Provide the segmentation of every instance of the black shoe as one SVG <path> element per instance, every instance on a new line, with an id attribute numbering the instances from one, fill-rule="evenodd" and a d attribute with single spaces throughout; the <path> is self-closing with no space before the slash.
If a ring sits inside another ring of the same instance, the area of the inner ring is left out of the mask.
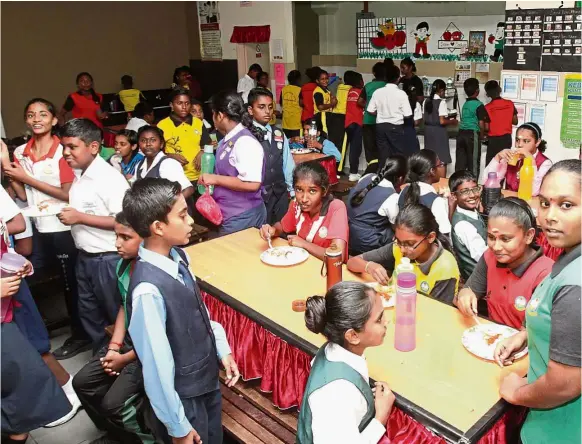
<path id="1" fill-rule="evenodd" d="M 80 353 L 92 349 L 92 344 L 90 340 L 82 339 L 76 339 L 70 336 L 65 342 L 62 346 L 54 351 L 53 354 L 57 360 L 62 360 L 70 358 Z"/>
<path id="2" fill-rule="evenodd" d="M 97 439 L 90 442 L 90 444 L 122 444 L 121 442 L 111 437 L 109 436 L 111 435 L 106 434 Z"/>

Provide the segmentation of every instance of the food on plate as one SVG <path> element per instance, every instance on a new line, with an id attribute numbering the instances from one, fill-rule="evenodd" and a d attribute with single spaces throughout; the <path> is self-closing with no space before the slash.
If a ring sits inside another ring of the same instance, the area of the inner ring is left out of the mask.
<path id="1" fill-rule="evenodd" d="M 487 345 L 492 345 L 503 335 L 500 333 L 494 334 L 490 334 L 486 332 L 484 332 L 483 335 L 485 342 L 486 340 Z"/>
<path id="2" fill-rule="evenodd" d="M 293 253 L 293 251 L 289 250 L 280 249 L 274 248 L 267 250 L 267 252 L 270 256 L 275 257 L 283 257 L 288 258 L 289 255 Z"/>
<path id="3" fill-rule="evenodd" d="M 386 300 L 390 300 L 394 295 L 395 291 L 394 287 L 390 282 L 389 285 L 381 285 L 380 283 L 376 283 L 375 287 L 374 285 L 374 290 L 379 294 Z"/>

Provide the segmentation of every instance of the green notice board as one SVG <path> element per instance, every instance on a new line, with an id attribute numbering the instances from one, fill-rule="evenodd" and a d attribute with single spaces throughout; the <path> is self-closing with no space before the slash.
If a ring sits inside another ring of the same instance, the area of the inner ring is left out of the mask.
<path id="1" fill-rule="evenodd" d="M 579 149 L 581 145 L 582 141 L 581 133 L 582 129 L 581 123 L 582 119 L 582 74 L 569 74 L 565 78 L 562 119 L 560 137 L 560 139 L 565 148 Z"/>

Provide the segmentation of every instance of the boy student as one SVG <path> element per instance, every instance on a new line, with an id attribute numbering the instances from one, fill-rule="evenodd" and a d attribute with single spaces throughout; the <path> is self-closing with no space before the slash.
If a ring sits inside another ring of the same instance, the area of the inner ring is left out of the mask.
<path id="1" fill-rule="evenodd" d="M 489 118 L 488 127 L 488 142 L 485 165 L 489 165 L 490 161 L 503 149 L 511 149 L 513 144 L 512 137 L 512 125 L 517 125 L 518 122 L 517 111 L 512 101 L 501 97 L 501 88 L 496 80 L 490 80 L 485 85 L 485 89 L 487 96 L 491 98 L 490 103 L 486 104 L 485 107 Z"/>
<path id="2" fill-rule="evenodd" d="M 65 207 L 58 216 L 60 222 L 71 227 L 71 233 L 79 253 L 76 266 L 76 273 L 79 297 L 79 315 L 83 326 L 93 342 L 94 351 L 98 350 L 105 337 L 105 327 L 115 321 L 120 301 L 115 270 L 118 259 L 115 244 L 114 215 L 121 211 L 123 196 L 129 186 L 124 176 L 98 155 L 102 138 L 102 130 L 89 119 L 73 119 L 65 124 L 61 131 L 61 141 L 64 159 L 75 172 L 75 177 L 69 192 L 69 207 Z"/>
<path id="3" fill-rule="evenodd" d="M 376 115 L 368 112 L 367 107 L 375 91 L 380 88 L 386 86 L 386 70 L 390 67 L 394 67 L 394 63 L 386 63 L 378 62 L 373 67 L 374 80 L 366 84 L 358 100 L 358 104 L 364 109 L 363 126 L 362 132 L 365 156 L 368 164 L 367 173 L 378 171 L 378 152 L 376 142 Z"/>
<path id="4" fill-rule="evenodd" d="M 188 268 L 188 258 L 184 251 L 175 246 L 187 244 L 191 233 L 193 221 L 188 214 L 188 208 L 178 183 L 162 179 L 146 178 L 135 183 L 123 200 L 123 211 L 132 227 L 144 240 L 130 280 L 126 310 L 130 320 L 129 329 L 134 348 L 142 364 L 145 389 L 157 418 L 163 423 L 173 443 L 191 443 L 222 444 L 221 397 L 218 377 L 219 359 L 225 367 L 229 387 L 234 385 L 239 377 L 239 371 L 230 351 L 224 331 L 219 324 L 211 322 L 195 279 Z M 171 442 L 166 436 L 164 442 Z"/>
<path id="5" fill-rule="evenodd" d="M 153 107 L 149 103 L 145 102 L 139 102 L 135 107 L 132 113 L 132 118 L 128 122 L 125 129 L 128 130 L 132 130 L 137 133 L 142 126 L 152 125 L 155 120 L 154 111 Z"/>
<path id="6" fill-rule="evenodd" d="M 474 173 L 477 178 L 479 174 L 481 156 L 481 141 L 484 137 L 486 128 L 485 126 L 489 119 L 487 112 L 482 102 L 477 98 L 479 95 L 479 81 L 475 78 L 469 78 L 464 83 L 464 89 L 467 99 L 462 108 L 458 135 L 456 145 L 456 158 L 455 171 L 467 169 Z"/>
<path id="7" fill-rule="evenodd" d="M 476 176 L 468 170 L 461 170 L 452 174 L 449 180 L 450 190 L 456 206 L 451 219 L 452 231 L 452 240 L 458 261 L 461 275 L 466 282 L 472 273 L 477 263 L 487 248 L 487 227 L 478 211 L 480 199 L 481 186 L 478 185 Z"/>
<path id="8" fill-rule="evenodd" d="M 119 98 L 123 105 L 126 112 L 130 112 L 134 110 L 136 105 L 141 101 L 146 99 L 143 95 L 140 90 L 133 88 L 133 78 L 129 75 L 124 75 L 121 77 L 121 81 L 123 88 L 118 94 Z"/>
<path id="9" fill-rule="evenodd" d="M 289 146 L 288 140 L 279 127 L 273 126 L 269 123 L 274 111 L 273 95 L 270 91 L 262 88 L 255 88 L 249 93 L 248 102 L 248 112 L 253 118 L 253 124 L 261 130 L 264 134 L 263 138 L 259 140 L 264 150 L 266 162 L 264 169 L 263 186 L 263 198 L 267 211 L 267 223 L 271 225 L 281 220 L 288 210 L 289 204 L 289 195 L 292 199 L 295 194 L 293 184 L 293 172 L 295 165 Z"/>
<path id="10" fill-rule="evenodd" d="M 244 104 L 246 104 L 248 100 L 248 96 L 250 92 L 256 85 L 256 79 L 259 73 L 264 72 L 259 64 L 252 64 L 249 68 L 248 73 L 238 81 L 237 88 L 237 93 L 241 94 Z"/>

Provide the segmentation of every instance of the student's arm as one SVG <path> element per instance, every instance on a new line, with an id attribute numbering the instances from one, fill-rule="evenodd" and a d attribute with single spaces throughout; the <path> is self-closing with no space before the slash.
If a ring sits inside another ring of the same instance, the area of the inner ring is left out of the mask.
<path id="1" fill-rule="evenodd" d="M 488 125 L 490 121 L 490 118 L 487 112 L 487 111 L 483 105 L 480 105 L 477 109 L 476 111 L 477 117 L 479 121 L 480 135 L 480 139 L 484 139 L 486 134 L 488 131 Z"/>
<path id="2" fill-rule="evenodd" d="M 512 121 L 512 125 L 517 125 L 518 123 L 518 115 L 517 108 L 516 110 L 514 103 L 513 105 L 513 110 Z"/>
<path id="3" fill-rule="evenodd" d="M 458 279 L 454 278 L 448 279 L 435 281 L 433 288 L 430 293 L 430 297 L 452 305 L 455 296 L 458 283 Z"/>
<path id="4" fill-rule="evenodd" d="M 477 300 L 486 296 L 487 292 L 487 266 L 484 255 L 478 261 L 471 275 L 467 281 L 464 288 L 460 291 L 453 301 L 453 302 L 465 316 L 472 316 L 477 313 Z"/>
<path id="5" fill-rule="evenodd" d="M 6 223 L 6 228 L 7 226 L 8 233 L 12 235 L 21 233 L 25 231 L 26 227 L 26 222 L 25 224 L 24 216 L 20 213 L 18 213 Z"/>
<path id="6" fill-rule="evenodd" d="M 289 235 L 288 237 L 289 245 L 298 247 L 303 248 L 311 254 L 321 260 L 324 260 L 326 248 L 317 245 L 302 238 L 297 235 Z M 335 246 L 335 248 L 340 250 L 345 251 L 347 245 L 345 241 L 341 239 L 333 239 L 330 246 Z"/>
<path id="7" fill-rule="evenodd" d="M 336 162 L 340 162 L 342 157 L 340 152 L 334 143 L 328 139 L 323 140 L 322 149 L 322 153 L 326 155 L 331 155 L 332 157 L 333 155 L 336 160 Z"/>
<path id="8" fill-rule="evenodd" d="M 64 125 L 66 118 L 67 113 L 71 111 L 74 107 L 74 102 L 70 95 L 68 95 L 66 100 L 62 107 L 57 116 L 59 125 Z"/>
<path id="9" fill-rule="evenodd" d="M 304 106 L 304 104 L 302 95 L 300 92 L 298 101 L 299 103 L 299 105 L 302 109 Z"/>
<path id="10" fill-rule="evenodd" d="M 121 346 L 118 344 L 123 344 L 126 335 L 125 316 L 125 310 L 123 306 L 121 306 L 118 312 L 114 326 L 114 331 L 108 346 L 108 351 L 106 355 L 102 360 L 103 366 L 107 373 L 115 372 L 119 373 L 126 365 L 136 360 L 137 356 L 133 349 L 123 354 L 120 353 Z"/>
<path id="11" fill-rule="evenodd" d="M 355 273 L 368 273 L 376 280 L 383 285 L 387 284 L 394 270 L 395 264 L 395 259 L 393 253 L 393 244 L 391 243 L 387 245 L 355 257 L 351 257 L 347 263 L 347 269 Z"/>
<path id="12" fill-rule="evenodd" d="M 74 179 L 74 175 L 73 171 L 63 158 L 59 161 L 59 165 L 61 182 L 61 187 L 53 186 L 30 175 L 24 170 L 17 159 L 14 161 L 9 168 L 6 168 L 5 173 L 14 180 L 20 183 L 13 187 L 18 194 L 17 185 L 26 184 L 54 198 L 65 202 L 69 202 L 69 190 Z"/>
<path id="13" fill-rule="evenodd" d="M 157 287 L 147 283 L 141 283 L 133 290 L 133 310 L 130 322 L 129 329 L 133 344 L 142 365 L 145 391 L 159 420 L 165 425 L 171 437 L 183 437 L 189 434 L 193 428 L 185 415 L 183 404 L 175 389 L 174 383 L 175 371 L 175 363 L 166 332 L 166 308 L 162 297 Z"/>
<path id="14" fill-rule="evenodd" d="M 199 181 L 203 185 L 208 185 L 221 186 L 235 191 L 250 192 L 259 190 L 261 186 L 261 182 L 245 182 L 241 180 L 237 177 L 217 175 L 215 174 L 201 174 Z"/>
<path id="15" fill-rule="evenodd" d="M 315 93 L 313 97 L 314 97 L 314 101 L 316 105 L 317 110 L 322 111 L 326 111 L 332 108 L 334 108 L 333 107 L 332 103 L 326 104 L 324 102 L 324 98 L 322 93 Z"/>
<path id="16" fill-rule="evenodd" d="M 498 181 L 500 181 L 504 179 L 506 175 L 507 169 L 507 162 L 504 160 L 499 160 L 499 152 L 490 162 L 486 167 L 484 173 L 484 177 L 487 177 L 488 173 L 492 172 L 496 172 Z"/>
<path id="17" fill-rule="evenodd" d="M 69 226 L 81 224 L 91 227 L 98 228 L 105 230 L 113 230 L 115 221 L 113 216 L 100 216 L 83 213 L 71 207 L 65 207 L 57 216 L 62 223 Z"/>
<path id="18" fill-rule="evenodd" d="M 32 236 L 28 237 L 19 239 L 15 239 L 15 243 L 14 248 L 15 251 L 22 256 L 27 257 L 31 254 L 32 254 L 33 244 Z"/>
<path id="19" fill-rule="evenodd" d="M 27 197 L 24 185 L 16 180 L 11 180 L 10 183 L 10 187 L 14 192 L 17 198 L 24 202 L 28 201 L 27 200 Z M 4 173 L 7 173 L 8 168 L 4 168 Z"/>
<path id="20" fill-rule="evenodd" d="M 295 195 L 295 192 L 293 184 L 293 172 L 295 167 L 295 163 L 292 155 L 290 149 L 288 137 L 284 136 L 283 155 L 283 170 L 288 191 L 292 199 Z"/>
<path id="21" fill-rule="evenodd" d="M 376 98 L 376 94 L 374 93 L 370 99 L 366 111 L 371 115 L 376 115 L 377 113 L 377 107 Z"/>
<path id="22" fill-rule="evenodd" d="M 362 90 L 359 97 L 357 101 L 358 106 L 365 110 L 366 105 L 367 95 L 365 88 L 362 88 Z"/>

